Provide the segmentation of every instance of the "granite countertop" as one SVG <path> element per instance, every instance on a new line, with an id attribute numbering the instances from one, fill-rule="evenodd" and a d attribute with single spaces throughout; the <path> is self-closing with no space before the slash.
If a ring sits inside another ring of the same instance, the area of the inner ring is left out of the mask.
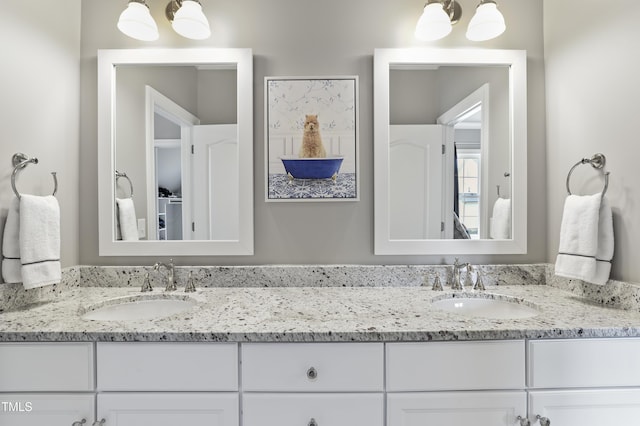
<path id="1" fill-rule="evenodd" d="M 93 304 L 99 304 L 108 299 L 142 294 L 137 287 L 80 287 L 67 290 L 51 299 L 18 309 L 6 311 L 0 315 L 0 341 L 221 341 L 244 342 L 435 341 L 497 339 L 614 337 L 640 337 L 640 312 L 607 307 L 593 303 L 572 293 L 546 285 L 503 285 L 488 287 L 484 297 L 492 298 L 494 294 L 516 297 L 522 303 L 534 306 L 541 312 L 535 317 L 519 319 L 493 319 L 469 317 L 438 310 L 431 305 L 432 298 L 441 298 L 452 291 L 438 292 L 426 287 L 338 287 L 200 288 L 194 293 L 186 294 L 180 290 L 169 295 L 194 298 L 198 304 L 191 310 L 165 318 L 129 321 L 96 321 L 82 319 L 80 314 Z M 155 289 L 151 297 L 167 297 L 163 291 Z"/>

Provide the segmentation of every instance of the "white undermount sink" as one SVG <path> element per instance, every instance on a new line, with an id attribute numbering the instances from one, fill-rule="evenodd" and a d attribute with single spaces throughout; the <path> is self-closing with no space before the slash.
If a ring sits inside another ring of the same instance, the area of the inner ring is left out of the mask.
<path id="1" fill-rule="evenodd" d="M 120 298 L 110 299 L 87 307 L 81 315 L 82 318 L 87 320 L 108 321 L 121 321 L 132 320 L 153 319 L 165 317 L 184 312 L 192 308 L 196 305 L 196 301 L 187 296 L 175 295 L 138 295 Z"/>
<path id="2" fill-rule="evenodd" d="M 437 309 L 449 312 L 467 316 L 497 319 L 517 319 L 534 317 L 540 314 L 540 311 L 533 305 L 521 299 L 507 296 L 483 293 L 471 294 L 460 294 L 446 295 L 432 299 L 432 306 Z"/>

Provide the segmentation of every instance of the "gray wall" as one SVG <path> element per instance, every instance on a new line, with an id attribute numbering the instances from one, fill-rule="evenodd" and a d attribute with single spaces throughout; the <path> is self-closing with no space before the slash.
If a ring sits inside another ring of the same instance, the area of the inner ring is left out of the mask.
<path id="1" fill-rule="evenodd" d="M 80 261 L 84 264 L 149 264 L 156 260 L 151 258 L 99 257 L 97 229 L 97 108 L 96 51 L 103 48 L 184 47 L 251 47 L 254 54 L 254 117 L 255 255 L 247 257 L 177 257 L 178 264 L 396 264 L 453 262 L 453 256 L 373 256 L 373 52 L 374 48 L 419 46 L 524 49 L 528 50 L 529 224 L 528 255 L 468 256 L 468 261 L 487 263 L 517 262 L 526 263 L 546 260 L 547 235 L 539 230 L 546 228 L 545 169 L 537 166 L 545 160 L 545 124 L 542 13 L 542 0 L 516 0 L 501 2 L 500 6 L 509 26 L 504 35 L 492 41 L 480 43 L 469 42 L 464 36 L 465 28 L 477 5 L 477 0 L 461 0 L 464 11 L 462 20 L 447 38 L 438 42 L 422 43 L 415 40 L 413 32 L 423 5 L 412 0 L 391 1 L 383 0 L 327 0 L 319 2 L 300 2 L 289 0 L 249 0 L 238 2 L 203 0 L 203 7 L 210 21 L 213 33 L 208 41 L 190 41 L 175 34 L 164 16 L 165 1 L 149 0 L 151 11 L 159 26 L 160 38 L 157 42 L 141 42 L 130 39 L 117 31 L 115 24 L 125 2 L 98 0 L 83 0 L 82 5 L 82 73 L 81 160 Z M 360 164 L 361 196 L 359 202 L 319 203 L 264 203 L 264 76 L 321 76 L 325 75 L 360 75 Z"/>
<path id="2" fill-rule="evenodd" d="M 244 258 L 179 258 L 180 264 L 351 263 L 440 263 L 442 256 L 380 257 L 372 256 L 373 203 L 372 170 L 372 52 L 375 47 L 403 47 L 418 46 L 528 49 L 528 82 L 529 246 L 527 255 L 469 257 L 478 263 L 555 261 L 566 172 L 580 158 L 602 150 L 608 157 L 608 169 L 612 172 L 609 197 L 614 208 L 616 243 L 613 278 L 640 282 L 640 263 L 634 260 L 640 248 L 639 196 L 635 118 L 637 114 L 640 85 L 633 83 L 640 73 L 639 59 L 635 50 L 626 50 L 639 36 L 640 1 L 617 0 L 600 9 L 596 0 L 514 0 L 499 2 L 509 27 L 503 36 L 485 43 L 471 43 L 464 38 L 464 29 L 478 1 L 462 0 L 463 20 L 446 39 L 431 43 L 416 42 L 412 33 L 422 5 L 412 1 L 363 0 L 310 2 L 249 0 L 242 2 L 202 1 L 214 33 L 209 41 L 191 42 L 174 34 L 163 16 L 164 1 L 148 0 L 160 28 L 161 40 L 151 43 L 137 42 L 119 33 L 114 25 L 126 2 L 99 0 L 4 2 L 0 21 L 0 49 L 4 54 L 0 75 L 3 97 L 0 113 L 4 139 L 0 145 L 0 208 L 5 208 L 12 195 L 9 183 L 11 155 L 19 150 L 40 158 L 41 163 L 20 174 L 19 187 L 23 192 L 46 193 L 50 190 L 50 170 L 59 170 L 63 265 L 150 263 L 154 258 L 100 258 L 97 253 L 97 139 L 96 50 L 102 48 L 181 47 L 249 47 L 254 48 L 256 256 Z M 328 75 L 357 73 L 360 77 L 360 127 L 362 195 L 360 203 L 264 204 L 262 191 L 264 187 L 263 77 L 278 75 Z M 598 190 L 601 180 L 586 167 L 575 174 L 574 187 L 584 193 Z M 546 56 L 546 86 L 542 51 Z M 543 50 L 543 5 L 545 38 Z"/>
<path id="3" fill-rule="evenodd" d="M 79 199 L 78 194 L 79 168 L 80 38 L 80 0 L 61 0 L 56 2 L 37 0 L 33 1 L 3 1 L 0 16 L 0 51 L 2 55 L 2 65 L 0 69 L 0 127 L 1 131 L 0 152 L 0 212 L 5 211 L 13 195 L 10 183 L 10 176 L 13 170 L 11 159 L 14 153 L 21 152 L 39 159 L 39 165 L 31 164 L 18 175 L 17 185 L 20 192 L 39 195 L 50 194 L 54 188 L 50 171 L 57 171 L 59 186 L 57 196 L 61 211 L 61 259 L 63 266 L 77 265 L 80 261 L 79 250 Z"/>
<path id="4" fill-rule="evenodd" d="M 554 263 L 558 248 L 560 223 L 565 195 L 565 181 L 568 170 L 580 159 L 601 151 L 607 158 L 607 169 L 611 172 L 608 196 L 614 212 L 615 251 L 612 270 L 612 278 L 640 283 L 640 264 L 638 257 L 640 250 L 640 151 L 637 134 L 640 93 L 640 55 L 635 45 L 640 38 L 640 2 L 636 0 L 619 0 L 607 2 L 605 7 L 597 0 L 544 0 L 545 53 L 547 90 L 547 162 L 548 179 L 546 187 L 549 223 L 548 232 L 547 259 Z M 584 194 L 593 193 L 602 190 L 603 178 L 588 166 L 581 166 L 572 174 L 571 191 Z"/>

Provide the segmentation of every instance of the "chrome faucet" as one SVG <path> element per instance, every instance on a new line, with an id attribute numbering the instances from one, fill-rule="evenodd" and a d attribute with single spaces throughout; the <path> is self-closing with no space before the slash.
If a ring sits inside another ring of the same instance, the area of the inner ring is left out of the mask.
<path id="1" fill-rule="evenodd" d="M 175 277 L 175 266 L 172 259 L 170 259 L 168 264 L 160 262 L 156 262 L 153 267 L 154 271 L 159 271 L 162 266 L 167 270 L 167 283 L 164 291 L 174 291 L 177 289 Z"/>

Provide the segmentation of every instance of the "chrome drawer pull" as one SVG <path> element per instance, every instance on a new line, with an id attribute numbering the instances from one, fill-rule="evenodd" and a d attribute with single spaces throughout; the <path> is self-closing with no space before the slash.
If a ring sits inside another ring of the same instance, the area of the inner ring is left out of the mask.
<path id="1" fill-rule="evenodd" d="M 530 421 L 529 419 L 525 417 L 523 418 L 522 416 L 518 415 L 516 418 L 516 420 L 519 420 L 520 424 L 520 426 L 530 426 Z"/>
<path id="2" fill-rule="evenodd" d="M 92 426 L 103 426 L 105 424 L 106 420 L 104 418 L 99 421 L 95 421 Z"/>
<path id="3" fill-rule="evenodd" d="M 318 424 L 314 418 L 311 418 L 308 424 L 308 426 L 318 426 Z"/>
<path id="4" fill-rule="evenodd" d="M 550 426 L 551 422 L 550 421 L 548 418 L 537 415 L 536 418 L 539 422 L 540 426 Z"/>
<path id="5" fill-rule="evenodd" d="M 309 380 L 314 380 L 316 379 L 318 375 L 317 371 L 314 367 L 310 367 L 307 371 L 307 376 Z M 314 426 L 316 425 L 311 425 Z"/>
<path id="6" fill-rule="evenodd" d="M 83 418 L 81 421 L 76 421 L 72 423 L 72 426 L 81 426 L 85 424 L 87 420 Z"/>

